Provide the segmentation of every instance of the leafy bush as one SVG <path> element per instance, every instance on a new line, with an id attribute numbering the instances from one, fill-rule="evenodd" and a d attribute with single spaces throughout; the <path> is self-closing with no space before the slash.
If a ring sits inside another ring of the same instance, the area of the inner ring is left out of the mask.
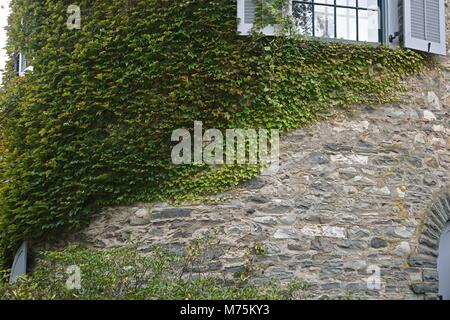
<path id="1" fill-rule="evenodd" d="M 419 70 L 425 64 L 422 56 L 407 50 L 391 50 L 384 46 L 355 45 L 289 37 L 239 36 L 236 32 L 236 0 L 208 0 L 177 1 L 167 0 L 78 0 L 82 13 L 82 30 L 70 30 L 66 27 L 68 0 L 47 1 L 13 0 L 8 50 L 12 62 L 14 52 L 23 52 L 33 59 L 34 72 L 23 78 L 16 78 L 10 63 L 0 99 L 2 136 L 4 148 L 1 169 L 2 186 L 0 192 L 0 257 L 11 256 L 20 240 L 59 234 L 60 230 L 81 228 L 98 207 L 140 201 L 197 199 L 207 194 L 226 190 L 260 173 L 257 166 L 228 165 L 212 170 L 205 166 L 184 165 L 175 167 L 170 158 L 172 130 L 180 128 L 192 129 L 194 120 L 203 121 L 204 128 L 275 128 L 285 131 L 307 124 L 323 108 L 361 103 L 387 103 L 392 101 L 400 90 L 399 80 L 406 74 Z"/>
<path id="2" fill-rule="evenodd" d="M 220 278 L 201 274 L 192 274 L 191 270 L 196 257 L 192 255 L 176 256 L 161 248 L 155 247 L 149 256 L 142 256 L 133 249 L 112 249 L 103 251 L 82 248 L 72 245 L 62 251 L 44 252 L 35 272 L 28 276 L 19 278 L 16 284 L 12 285 L 0 282 L 0 299 L 37 299 L 41 300 L 58 299 L 92 299 L 96 300 L 109 299 L 214 299 L 224 300 L 237 299 L 292 299 L 308 288 L 307 284 L 294 281 L 283 287 L 272 283 L 263 287 L 249 285 L 247 281 L 234 280 L 230 282 Z M 80 288 L 67 287 L 66 283 L 73 275 L 71 266 L 79 266 L 81 278 Z"/>

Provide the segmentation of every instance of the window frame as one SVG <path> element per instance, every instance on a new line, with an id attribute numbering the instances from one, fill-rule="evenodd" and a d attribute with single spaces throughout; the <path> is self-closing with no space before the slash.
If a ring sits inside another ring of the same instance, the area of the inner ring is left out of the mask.
<path id="1" fill-rule="evenodd" d="M 309 37 L 326 41 L 331 41 L 368 44 L 373 45 L 385 44 L 389 41 L 386 37 L 388 27 L 386 19 L 386 0 L 378 0 L 378 10 L 373 9 L 371 10 L 379 12 L 379 31 L 378 42 L 352 40 L 336 38 L 317 37 L 309 35 L 304 35 L 305 37 Z M 237 30 L 239 35 L 249 35 L 254 25 L 253 23 L 245 23 L 244 16 L 245 18 L 245 0 L 237 0 L 237 14 L 239 21 Z M 310 2 L 303 0 L 289 0 L 289 3 L 286 14 L 292 17 L 293 7 L 293 2 L 305 3 L 315 5 L 327 5 L 326 4 L 316 3 L 312 0 Z M 275 36 L 278 29 L 276 25 L 269 25 L 258 32 L 268 36 Z M 336 0 L 333 0 L 334 4 L 327 4 L 331 7 L 335 8 L 335 6 L 344 8 L 349 6 L 336 5 Z M 359 30 L 357 30 L 357 39 L 359 39 Z M 357 6 L 359 6 L 359 0 L 356 1 Z M 357 15 L 356 19 L 359 19 Z M 359 25 L 359 21 L 356 21 Z M 358 8 L 358 7 L 351 7 L 354 8 Z M 362 10 L 363 8 L 358 9 Z"/>
<path id="2" fill-rule="evenodd" d="M 316 3 L 315 0 L 290 0 L 290 14 L 292 17 L 293 5 L 296 3 L 298 3 L 312 6 L 312 14 L 311 18 L 312 22 L 312 35 L 305 35 L 313 38 L 317 38 L 329 41 L 338 41 L 359 43 L 378 44 L 382 44 L 386 42 L 385 35 L 385 18 L 384 14 L 385 10 L 384 1 L 382 0 L 378 0 L 377 9 L 373 9 L 361 7 L 359 7 L 359 0 L 355 0 L 355 6 L 337 4 L 337 0 L 332 0 L 333 4 L 325 3 Z M 315 35 L 315 6 L 319 6 L 333 8 L 334 14 L 334 37 L 323 37 Z M 378 41 L 365 41 L 359 40 L 360 35 L 359 32 L 359 15 L 360 11 L 369 11 L 378 12 Z M 355 10 L 356 14 L 355 16 L 356 28 L 356 40 L 339 38 L 337 36 L 337 9 L 350 9 Z"/>

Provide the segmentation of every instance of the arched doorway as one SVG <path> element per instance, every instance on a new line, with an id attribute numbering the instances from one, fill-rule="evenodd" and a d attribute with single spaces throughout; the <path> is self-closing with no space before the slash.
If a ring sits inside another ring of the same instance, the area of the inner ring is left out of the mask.
<path id="1" fill-rule="evenodd" d="M 419 229 L 418 245 L 414 250 L 408 260 L 408 268 L 420 276 L 415 280 L 411 281 L 410 287 L 413 293 L 418 297 L 426 299 L 436 299 L 439 297 L 446 300 L 450 300 L 450 186 L 444 186 L 442 190 L 434 195 L 429 209 L 425 214 L 425 218 Z"/>
<path id="2" fill-rule="evenodd" d="M 440 241 L 439 248 L 439 253 L 437 265 L 438 265 L 439 283 L 439 293 L 440 297 L 445 300 L 450 300 L 450 222 L 448 222 L 444 228 Z"/>

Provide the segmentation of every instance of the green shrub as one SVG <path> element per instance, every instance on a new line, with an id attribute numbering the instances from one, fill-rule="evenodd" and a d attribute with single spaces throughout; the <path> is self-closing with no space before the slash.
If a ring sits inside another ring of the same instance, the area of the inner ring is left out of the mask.
<path id="1" fill-rule="evenodd" d="M 163 0 L 78 0 L 82 13 L 82 30 L 66 29 L 67 8 L 72 1 L 13 0 L 8 49 L 11 59 L 14 52 L 24 52 L 33 59 L 34 72 L 23 78 L 16 78 L 10 64 L 0 99 L 3 143 L 0 200 L 0 257 L 11 256 L 19 240 L 54 235 L 62 230 L 80 228 L 99 207 L 140 201 L 197 199 L 205 195 L 229 189 L 259 174 L 259 167 L 231 165 L 211 170 L 207 166 L 171 165 L 170 151 L 174 144 L 169 141 L 172 131 L 179 128 L 192 129 L 194 120 L 203 121 L 204 128 L 277 128 L 283 132 L 306 124 L 325 108 L 362 103 L 387 103 L 393 101 L 400 90 L 399 80 L 405 75 L 419 70 L 424 64 L 424 57 L 408 50 L 391 50 L 384 46 L 354 45 L 342 43 L 330 43 L 293 37 L 243 37 L 236 34 L 236 0 L 210 0 L 175 1 Z"/>
<path id="2" fill-rule="evenodd" d="M 220 278 L 191 272 L 195 260 L 192 255 L 176 256 L 156 246 L 148 256 L 142 256 L 134 249 L 113 249 L 102 251 L 91 249 L 85 249 L 71 245 L 61 251 L 47 252 L 43 254 L 34 273 L 28 276 L 19 278 L 16 284 L 12 285 L 0 282 L 0 299 L 17 300 L 85 299 L 93 300 L 114 299 L 174 299 L 178 300 L 191 299 L 233 300 L 238 299 L 290 299 L 308 289 L 308 285 L 297 281 L 293 281 L 284 286 L 277 285 L 270 283 L 264 287 L 252 285 L 239 280 L 229 281 Z M 66 283 L 70 276 L 74 275 L 69 267 L 77 265 L 80 269 L 80 287 L 67 287 Z"/>

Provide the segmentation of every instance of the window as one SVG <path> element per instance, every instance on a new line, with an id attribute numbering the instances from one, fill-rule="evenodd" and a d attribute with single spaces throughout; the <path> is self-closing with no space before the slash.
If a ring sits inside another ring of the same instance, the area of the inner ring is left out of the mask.
<path id="1" fill-rule="evenodd" d="M 33 67 L 28 65 L 28 61 L 25 56 L 24 54 L 21 53 L 17 54 L 14 63 L 14 67 L 16 74 L 22 77 L 25 76 L 25 72 L 28 71 L 33 71 Z"/>
<path id="2" fill-rule="evenodd" d="M 378 42 L 382 42 L 380 20 L 381 12 L 378 0 L 292 0 L 292 15 L 297 29 L 300 34 L 331 39 L 341 39 L 357 41 Z"/>
<path id="3" fill-rule="evenodd" d="M 292 16 L 298 33 L 305 35 L 327 39 L 340 39 L 373 43 L 385 43 L 392 47 L 402 46 L 412 49 L 442 55 L 446 54 L 445 0 L 288 0 L 289 7 L 284 10 Z M 254 28 L 256 4 L 262 4 L 272 0 L 237 0 L 238 32 L 242 35 L 248 35 Z M 278 35 L 278 25 L 269 25 L 258 31 L 266 35 Z"/>

